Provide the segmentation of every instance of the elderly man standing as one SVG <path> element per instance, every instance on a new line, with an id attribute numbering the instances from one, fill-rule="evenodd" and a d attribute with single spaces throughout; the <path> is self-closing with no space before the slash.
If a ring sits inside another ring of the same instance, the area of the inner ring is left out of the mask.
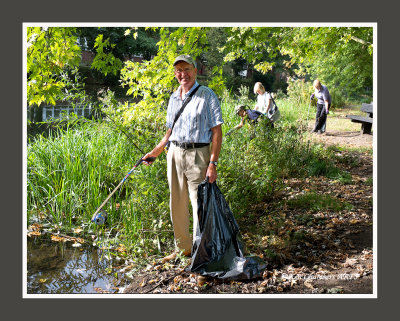
<path id="1" fill-rule="evenodd" d="M 320 134 L 324 133 L 326 129 L 326 125 L 327 115 L 329 113 L 329 109 L 331 105 L 331 96 L 326 86 L 322 85 L 317 78 L 313 83 L 314 89 L 315 87 L 315 92 L 311 95 L 310 99 L 314 99 L 314 95 L 317 99 L 317 105 L 316 122 L 314 127 L 313 132 L 320 133 Z"/>
<path id="2" fill-rule="evenodd" d="M 185 256 L 190 256 L 193 242 L 196 232 L 198 222 L 197 215 L 197 187 L 207 176 L 211 184 L 217 180 L 217 164 L 222 142 L 222 131 L 221 126 L 223 122 L 220 104 L 216 95 L 210 88 L 199 85 L 196 80 L 197 70 L 196 63 L 190 55 L 180 55 L 174 60 L 175 76 L 180 85 L 176 91 L 171 95 L 168 106 L 166 124 L 168 128 L 164 136 L 154 149 L 143 157 L 144 161 L 150 157 L 156 157 L 161 154 L 168 142 L 171 142 L 167 156 L 167 173 L 170 192 L 170 213 L 174 231 L 176 249 L 172 254 L 165 257 L 163 262 L 175 259 L 178 250 L 182 250 Z M 193 209 L 193 239 L 190 234 L 189 198 Z M 185 101 L 191 98 L 174 125 L 175 117 Z"/>

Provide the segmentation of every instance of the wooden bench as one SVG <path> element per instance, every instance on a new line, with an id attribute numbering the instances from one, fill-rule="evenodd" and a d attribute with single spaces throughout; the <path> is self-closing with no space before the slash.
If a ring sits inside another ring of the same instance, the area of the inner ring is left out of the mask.
<path id="1" fill-rule="evenodd" d="M 361 123 L 361 130 L 363 134 L 371 134 L 371 132 L 373 121 L 373 104 L 367 104 L 363 103 L 361 108 L 361 112 L 362 111 L 368 114 L 368 116 L 348 115 L 345 117 L 351 119 L 352 122 Z"/>

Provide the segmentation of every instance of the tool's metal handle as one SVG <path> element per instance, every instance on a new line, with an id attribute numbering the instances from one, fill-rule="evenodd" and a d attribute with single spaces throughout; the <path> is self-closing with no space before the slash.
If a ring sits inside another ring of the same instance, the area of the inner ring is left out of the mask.
<path id="1" fill-rule="evenodd" d="M 92 216 L 92 217 L 91 221 L 93 222 L 97 214 L 111 197 L 118 189 L 130 175 L 135 169 L 138 166 L 144 161 L 142 156 L 142 158 L 139 159 L 135 165 L 127 174 L 123 179 L 115 188 L 104 201 Z M 157 158 L 153 157 L 149 157 L 144 160 L 148 161 L 153 161 Z"/>
<path id="2" fill-rule="evenodd" d="M 102 208 L 110 198 L 115 192 L 122 184 L 124 182 L 125 178 L 124 177 L 124 181 L 123 179 L 112 192 L 104 201 L 96 211 L 93 215 L 91 219 L 92 223 L 93 222 L 97 214 Z"/>

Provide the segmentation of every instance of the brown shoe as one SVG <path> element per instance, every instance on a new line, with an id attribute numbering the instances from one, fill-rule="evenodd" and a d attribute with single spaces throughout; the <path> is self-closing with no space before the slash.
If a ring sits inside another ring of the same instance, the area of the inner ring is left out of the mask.
<path id="1" fill-rule="evenodd" d="M 176 252 L 174 252 L 167 256 L 163 258 L 161 262 L 164 264 L 165 263 L 171 261 L 175 259 L 178 253 L 178 252 L 174 251 Z M 184 250 L 183 255 L 188 257 L 191 256 L 191 250 L 187 250 L 189 251 L 185 251 Z"/>
<path id="2" fill-rule="evenodd" d="M 174 252 L 169 255 L 163 258 L 161 262 L 164 264 L 165 263 L 171 261 L 175 259 L 177 255 L 177 252 Z"/>

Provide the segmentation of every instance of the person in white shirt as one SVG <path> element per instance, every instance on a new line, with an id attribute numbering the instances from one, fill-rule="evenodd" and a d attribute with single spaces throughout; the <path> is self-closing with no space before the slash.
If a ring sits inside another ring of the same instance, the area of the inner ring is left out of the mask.
<path id="1" fill-rule="evenodd" d="M 270 120 L 273 128 L 273 122 L 277 120 L 280 116 L 280 113 L 270 93 L 265 90 L 264 86 L 260 82 L 256 82 L 254 86 L 254 93 L 257 94 L 257 102 L 254 109 L 255 110 L 260 112 L 267 116 Z"/>

